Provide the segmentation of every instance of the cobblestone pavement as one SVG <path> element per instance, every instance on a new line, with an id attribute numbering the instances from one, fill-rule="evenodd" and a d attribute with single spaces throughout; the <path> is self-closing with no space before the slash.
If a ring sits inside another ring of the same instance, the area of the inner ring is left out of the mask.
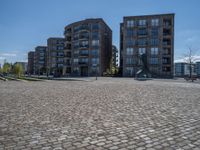
<path id="1" fill-rule="evenodd" d="M 55 81 L 33 82 L 20 82 L 14 81 L 0 82 L 0 149 L 41 149 L 45 150 L 50 149 L 59 150 L 63 149 L 72 150 L 108 150 L 155 150 L 160 149 L 165 150 L 190 150 L 200 150 L 200 84 L 175 82 L 164 80 L 134 81 L 136 80 L 125 78 L 101 78 L 97 81 L 86 82 L 82 81 Z"/>

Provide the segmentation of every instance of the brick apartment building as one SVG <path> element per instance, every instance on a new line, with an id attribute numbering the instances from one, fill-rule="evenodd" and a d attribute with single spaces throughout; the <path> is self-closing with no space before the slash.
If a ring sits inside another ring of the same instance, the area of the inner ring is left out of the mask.
<path id="1" fill-rule="evenodd" d="M 46 56 L 47 52 L 46 54 L 47 51 L 47 47 L 45 46 L 38 46 L 35 48 L 34 63 L 34 74 L 41 75 L 45 73 L 46 73 L 47 55 Z"/>
<path id="2" fill-rule="evenodd" d="M 34 62 L 35 52 L 34 51 L 30 51 L 28 54 L 28 62 L 27 73 L 30 74 L 34 74 Z"/>
<path id="3" fill-rule="evenodd" d="M 64 73 L 65 75 L 78 76 L 93 76 L 97 73 L 100 77 L 109 67 L 109 63 L 111 59 L 112 55 L 112 31 L 104 21 L 103 19 L 99 18 L 97 19 L 88 19 L 77 22 L 71 24 L 66 26 L 65 29 L 64 36 L 65 34 L 65 45 L 64 56 L 65 54 L 64 62 L 65 60 Z"/>
<path id="4" fill-rule="evenodd" d="M 122 71 L 123 76 L 131 77 L 135 77 L 136 73 L 141 67 L 141 61 L 139 60 L 139 56 L 144 53 L 147 55 L 147 65 L 149 69 L 152 76 L 155 77 L 160 77 L 169 78 L 173 77 L 174 67 L 173 69 L 174 53 L 174 14 L 161 14 L 159 15 L 132 16 L 124 17 L 123 19 L 123 23 L 120 24 L 120 67 Z"/>
<path id="5" fill-rule="evenodd" d="M 64 43 L 65 39 L 63 38 L 49 38 L 47 41 L 47 69 L 48 74 L 57 76 L 61 76 L 65 74 L 63 72 L 64 66 Z"/>

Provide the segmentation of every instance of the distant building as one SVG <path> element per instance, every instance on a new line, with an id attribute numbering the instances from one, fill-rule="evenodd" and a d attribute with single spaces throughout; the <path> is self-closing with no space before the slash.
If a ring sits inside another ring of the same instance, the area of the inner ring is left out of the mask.
<path id="1" fill-rule="evenodd" d="M 200 76 L 200 62 L 196 62 L 196 73 L 199 78 Z"/>
<path id="2" fill-rule="evenodd" d="M 97 19 L 88 19 L 73 23 L 65 27 L 65 33 L 64 33 L 66 41 L 65 42 L 65 63 L 64 69 L 63 73 L 66 75 L 77 76 L 92 76 L 96 75 L 96 74 L 100 76 L 103 75 L 103 72 L 106 72 L 106 69 L 109 69 L 110 65 L 109 66 L 112 55 L 112 31 L 109 27 L 104 21 L 103 19 L 99 18 Z"/>
<path id="3" fill-rule="evenodd" d="M 28 62 L 27 73 L 30 74 L 34 74 L 34 60 L 35 52 L 31 51 L 28 53 Z"/>
<path id="4" fill-rule="evenodd" d="M 34 64 L 34 68 L 35 74 L 40 75 L 45 74 L 46 72 L 47 57 L 46 53 L 47 55 L 46 51 L 47 53 L 47 47 L 45 46 L 37 46 L 35 49 Z"/>
<path id="5" fill-rule="evenodd" d="M 132 16 L 124 17 L 123 19 L 123 23 L 120 24 L 120 67 L 122 70 L 123 76 L 131 77 L 135 77 L 136 73 L 141 67 L 142 63 L 138 57 L 142 54 L 146 54 L 147 58 L 147 65 L 153 77 L 172 78 L 174 70 L 173 66 L 174 56 L 174 14 L 161 14 L 159 15 Z"/>
<path id="6" fill-rule="evenodd" d="M 60 76 L 64 75 L 64 71 L 63 73 L 64 67 L 64 56 L 65 58 L 64 53 L 64 43 L 65 39 L 63 38 L 49 38 L 47 41 L 47 65 L 48 73 L 55 76 Z"/>
<path id="7" fill-rule="evenodd" d="M 120 64 L 117 63 L 119 63 L 119 59 L 118 50 L 116 46 L 114 44 L 112 47 L 112 66 L 116 67 Z"/>
<path id="8" fill-rule="evenodd" d="M 180 63 L 175 63 L 175 71 L 174 72 L 176 77 L 183 77 L 191 75 L 190 74 L 190 65 L 188 63 L 182 62 L 178 62 Z M 192 75 L 196 75 L 196 65 L 194 64 L 192 64 L 192 73 L 191 71 Z"/>

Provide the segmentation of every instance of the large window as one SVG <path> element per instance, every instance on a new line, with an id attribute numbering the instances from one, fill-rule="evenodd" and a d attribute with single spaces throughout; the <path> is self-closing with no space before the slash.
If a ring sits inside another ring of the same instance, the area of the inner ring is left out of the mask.
<path id="1" fill-rule="evenodd" d="M 158 46 L 159 44 L 159 39 L 155 38 L 154 38 L 152 39 L 151 40 L 151 46 Z"/>
<path id="2" fill-rule="evenodd" d="M 157 28 L 152 28 L 151 31 L 151 36 L 156 37 L 158 37 L 159 33 L 159 29 Z"/>
<path id="3" fill-rule="evenodd" d="M 94 23 L 93 25 L 92 23 L 92 30 L 99 30 L 100 26 L 98 23 Z"/>
<path id="4" fill-rule="evenodd" d="M 79 50 L 74 50 L 74 55 L 78 55 L 79 54 Z"/>
<path id="5" fill-rule="evenodd" d="M 127 48 L 126 51 L 126 55 L 133 55 L 133 48 Z"/>
<path id="6" fill-rule="evenodd" d="M 138 35 L 144 35 L 142 36 L 147 35 L 147 29 L 145 28 L 140 29 L 138 31 Z"/>
<path id="7" fill-rule="evenodd" d="M 99 32 L 92 32 L 92 39 L 98 40 L 99 38 Z"/>
<path id="8" fill-rule="evenodd" d="M 92 40 L 92 46 L 99 46 L 99 40 Z"/>
<path id="9" fill-rule="evenodd" d="M 139 48 L 139 54 L 141 55 L 146 53 L 146 48 Z"/>
<path id="10" fill-rule="evenodd" d="M 89 42 L 87 41 L 81 41 L 80 44 L 81 47 L 88 47 Z"/>
<path id="11" fill-rule="evenodd" d="M 127 27 L 134 27 L 135 22 L 133 21 L 135 20 L 128 20 L 127 23 Z"/>
<path id="12" fill-rule="evenodd" d="M 152 19 L 151 21 L 151 25 L 154 26 L 159 26 L 159 19 Z"/>
<path id="13" fill-rule="evenodd" d="M 129 47 L 131 47 L 135 45 L 135 40 L 128 38 L 127 38 L 126 42 L 126 46 Z"/>
<path id="14" fill-rule="evenodd" d="M 83 63 L 84 64 L 88 63 L 88 58 L 80 58 L 79 61 L 79 63 Z"/>
<path id="15" fill-rule="evenodd" d="M 158 58 L 150 58 L 150 64 L 156 64 L 154 65 L 158 64 Z"/>
<path id="16" fill-rule="evenodd" d="M 141 46 L 146 46 L 147 44 L 147 39 L 139 39 L 138 41 L 138 45 Z"/>
<path id="17" fill-rule="evenodd" d="M 153 47 L 152 49 L 151 47 L 151 55 L 158 55 L 158 48 L 157 47 Z"/>
<path id="18" fill-rule="evenodd" d="M 99 58 L 92 58 L 92 64 L 99 64 Z"/>
<path id="19" fill-rule="evenodd" d="M 146 26 L 147 22 L 146 20 L 139 20 L 139 26 Z"/>
<path id="20" fill-rule="evenodd" d="M 132 58 L 126 58 L 126 63 L 127 65 L 131 65 L 134 64 L 134 59 Z"/>
<path id="21" fill-rule="evenodd" d="M 77 58 L 72 61 L 76 64 L 78 63 L 78 59 Z"/>
<path id="22" fill-rule="evenodd" d="M 88 55 L 89 53 L 89 51 L 87 50 L 80 50 L 80 55 Z"/>
<path id="23" fill-rule="evenodd" d="M 94 57 L 98 57 L 99 55 L 99 50 L 97 49 L 93 50 L 91 50 L 91 55 Z"/>
<path id="24" fill-rule="evenodd" d="M 135 35 L 135 31 L 132 29 L 128 28 L 126 34 L 127 37 L 133 37 Z"/>
<path id="25" fill-rule="evenodd" d="M 133 67 L 127 67 L 125 69 L 127 77 L 128 76 L 133 76 Z"/>

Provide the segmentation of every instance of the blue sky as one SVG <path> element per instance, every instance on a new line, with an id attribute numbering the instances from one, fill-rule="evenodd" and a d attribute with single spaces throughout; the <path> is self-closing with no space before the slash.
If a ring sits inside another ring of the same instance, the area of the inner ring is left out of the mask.
<path id="1" fill-rule="evenodd" d="M 196 55 L 200 55 L 200 4 L 200 0 L 148 0 L 0 0 L 0 64 L 5 59 L 10 62 L 21 61 L 27 61 L 27 52 L 33 50 L 38 45 L 46 45 L 46 39 L 50 37 L 58 37 L 63 36 L 64 26 L 73 22 L 88 18 L 103 18 L 111 28 L 113 31 L 113 43 L 119 48 L 119 23 L 122 22 L 123 16 L 128 16 L 152 14 L 169 13 L 175 13 L 175 59 L 180 59 L 187 50 L 189 46 L 196 50 L 198 49 Z"/>

